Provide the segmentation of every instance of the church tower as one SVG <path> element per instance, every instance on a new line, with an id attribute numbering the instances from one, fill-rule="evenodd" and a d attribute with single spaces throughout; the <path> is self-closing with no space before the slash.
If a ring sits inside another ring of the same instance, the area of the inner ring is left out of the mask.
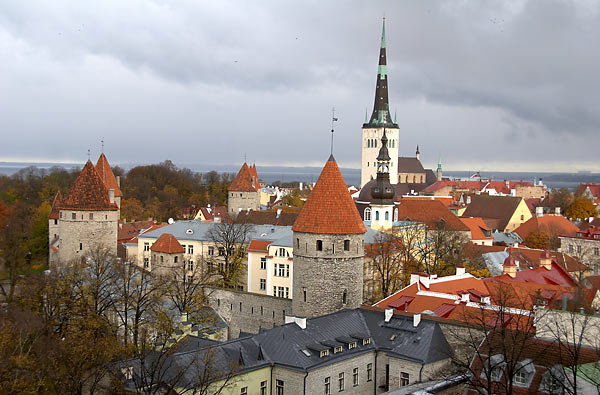
<path id="1" fill-rule="evenodd" d="M 384 17 L 382 33 L 376 87 L 373 111 L 369 120 L 365 119 L 362 129 L 362 143 L 361 188 L 368 182 L 376 177 L 377 169 L 376 158 L 380 148 L 379 144 L 385 128 L 388 140 L 387 145 L 391 158 L 390 165 L 390 182 L 394 184 L 398 183 L 398 173 L 397 169 L 399 134 L 399 128 L 395 121 L 391 116 L 389 107 L 386 52 L 385 25 L 385 19 Z"/>
<path id="2" fill-rule="evenodd" d="M 392 229 L 394 219 L 397 215 L 394 209 L 394 203 L 395 191 L 390 182 L 390 165 L 391 159 L 389 155 L 387 145 L 388 141 L 385 129 L 381 141 L 381 147 L 377 159 L 377 177 L 375 182 L 371 187 L 371 194 L 372 198 L 370 206 L 371 210 L 371 228 L 381 230 Z"/>
<path id="3" fill-rule="evenodd" d="M 309 318 L 331 313 L 344 308 L 357 308 L 363 301 L 363 285 L 364 237 L 366 230 L 348 190 L 337 164 L 332 154 L 327 162 L 306 202 L 293 226 L 293 251 L 294 261 L 292 314 Z"/>

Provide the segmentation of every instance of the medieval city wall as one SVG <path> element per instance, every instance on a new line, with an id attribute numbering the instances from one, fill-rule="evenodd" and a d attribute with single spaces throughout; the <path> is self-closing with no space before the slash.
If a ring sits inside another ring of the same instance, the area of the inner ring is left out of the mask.
<path id="1" fill-rule="evenodd" d="M 206 288 L 206 292 L 209 306 L 213 308 L 229 325 L 229 331 L 228 338 L 231 339 L 239 337 L 240 331 L 254 333 L 258 333 L 261 328 L 268 329 L 284 324 L 286 315 L 292 315 L 292 303 L 291 299 L 273 297 L 273 296 L 252 293 L 241 291 L 229 290 L 217 288 Z"/>

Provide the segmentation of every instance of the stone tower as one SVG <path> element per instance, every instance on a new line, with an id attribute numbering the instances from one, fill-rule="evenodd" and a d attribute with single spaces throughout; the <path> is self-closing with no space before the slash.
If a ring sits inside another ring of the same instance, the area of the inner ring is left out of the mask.
<path id="1" fill-rule="evenodd" d="M 256 166 L 254 165 L 250 167 L 245 163 L 244 163 L 237 175 L 228 188 L 228 214 L 232 217 L 236 215 L 241 211 L 246 210 L 260 210 L 260 185 L 257 174 Z"/>
<path id="2" fill-rule="evenodd" d="M 60 200 L 58 207 L 59 214 L 58 229 L 57 264 L 64 264 L 74 260 L 79 260 L 98 247 L 104 249 L 111 254 L 116 255 L 117 243 L 117 233 L 119 214 L 119 210 L 114 197 L 114 190 L 107 189 L 92 162 L 88 161 L 64 198 Z"/>
<path id="3" fill-rule="evenodd" d="M 364 235 L 366 229 L 361 219 L 334 158 L 330 156 L 313 189 L 301 211 L 293 227 L 293 250 L 294 262 L 292 313 L 296 316 L 312 317 L 331 313 L 341 309 L 358 307 L 363 301 L 363 279 Z"/>
<path id="4" fill-rule="evenodd" d="M 377 159 L 377 177 L 371 188 L 371 227 L 375 229 L 391 229 L 395 218 L 394 203 L 395 191 L 390 182 L 390 163 L 391 159 L 388 153 L 386 131 L 384 131 L 381 141 L 381 147 Z"/>
<path id="5" fill-rule="evenodd" d="M 380 147 L 379 144 L 385 127 L 388 140 L 387 145 L 391 158 L 390 165 L 390 182 L 395 185 L 398 181 L 397 161 L 398 159 L 399 127 L 392 118 L 389 109 L 386 52 L 385 25 L 385 18 L 383 23 L 380 52 L 373 112 L 369 120 L 365 119 L 365 122 L 362 127 L 362 151 L 361 174 L 361 188 L 368 182 L 376 177 L 377 168 L 376 159 Z"/>

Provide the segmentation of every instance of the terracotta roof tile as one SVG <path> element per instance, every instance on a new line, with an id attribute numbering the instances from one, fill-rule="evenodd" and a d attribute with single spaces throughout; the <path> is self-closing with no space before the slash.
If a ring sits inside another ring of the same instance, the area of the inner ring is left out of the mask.
<path id="1" fill-rule="evenodd" d="M 335 234 L 356 234 L 365 233 L 366 229 L 356 207 L 334 158 L 330 156 L 321 173 L 314 187 L 302 209 L 293 227 L 294 231 L 310 233 Z"/>
<path id="2" fill-rule="evenodd" d="M 272 242 L 273 241 L 261 240 L 251 240 L 247 249 L 245 250 L 248 252 L 256 252 L 267 253 L 268 251 L 268 247 Z"/>
<path id="3" fill-rule="evenodd" d="M 116 203 L 110 203 L 107 189 L 91 161 L 88 161 L 85 165 L 81 172 L 74 182 L 64 199 L 61 200 L 59 207 L 61 209 L 84 210 L 107 210 L 109 211 L 118 210 Z"/>
<path id="4" fill-rule="evenodd" d="M 482 218 L 474 217 L 460 217 L 460 220 L 467 226 L 468 226 L 471 232 L 471 240 L 493 239 L 490 233 L 490 236 L 486 236 L 484 232 L 490 232 L 491 232 L 491 228 L 487 226 L 484 222 Z"/>
<path id="5" fill-rule="evenodd" d="M 255 165 L 250 168 L 245 162 L 239 171 L 237 175 L 231 183 L 228 189 L 230 191 L 258 191 L 260 188 L 260 186 Z"/>
<path id="6" fill-rule="evenodd" d="M 151 251 L 171 254 L 176 253 L 184 253 L 185 251 L 181 244 L 177 240 L 172 234 L 164 233 L 154 243 L 150 248 Z"/>
<path id="7" fill-rule="evenodd" d="M 546 214 L 540 217 L 534 216 L 527 221 L 516 228 L 513 232 L 518 234 L 524 241 L 530 233 L 536 230 L 540 230 L 551 236 L 555 236 L 562 235 L 566 236 L 575 234 L 578 230 L 577 226 L 561 215 Z"/>
<path id="8" fill-rule="evenodd" d="M 439 230 L 440 224 L 444 224 L 444 229 L 454 231 L 469 231 L 468 227 L 446 207 L 443 203 L 438 200 L 424 200 L 402 199 L 397 207 L 398 211 L 398 221 L 408 220 L 425 223 L 430 230 Z"/>
<path id="9" fill-rule="evenodd" d="M 60 191 L 58 191 L 55 196 L 53 202 L 51 210 L 49 215 L 49 219 L 59 219 L 59 208 L 62 197 L 62 195 Z"/>
<path id="10" fill-rule="evenodd" d="M 100 177 L 104 183 L 107 189 L 114 189 L 115 193 L 115 197 L 122 197 L 123 195 L 118 185 L 117 181 L 105 155 L 102 153 L 99 158 L 95 167 Z"/>

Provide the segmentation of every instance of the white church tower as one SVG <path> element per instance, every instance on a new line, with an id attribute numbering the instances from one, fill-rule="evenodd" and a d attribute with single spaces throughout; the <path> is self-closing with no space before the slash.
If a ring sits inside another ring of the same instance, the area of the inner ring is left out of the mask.
<path id="1" fill-rule="evenodd" d="M 375 97 L 373 111 L 369 121 L 366 118 L 362 128 L 362 147 L 361 188 L 369 181 L 376 178 L 377 174 L 377 158 L 384 129 L 388 139 L 387 146 L 389 154 L 391 158 L 390 167 L 390 183 L 394 184 L 398 183 L 398 159 L 399 127 L 392 119 L 389 108 L 386 57 L 385 22 L 384 17 L 383 25 L 377 79 Z"/>

